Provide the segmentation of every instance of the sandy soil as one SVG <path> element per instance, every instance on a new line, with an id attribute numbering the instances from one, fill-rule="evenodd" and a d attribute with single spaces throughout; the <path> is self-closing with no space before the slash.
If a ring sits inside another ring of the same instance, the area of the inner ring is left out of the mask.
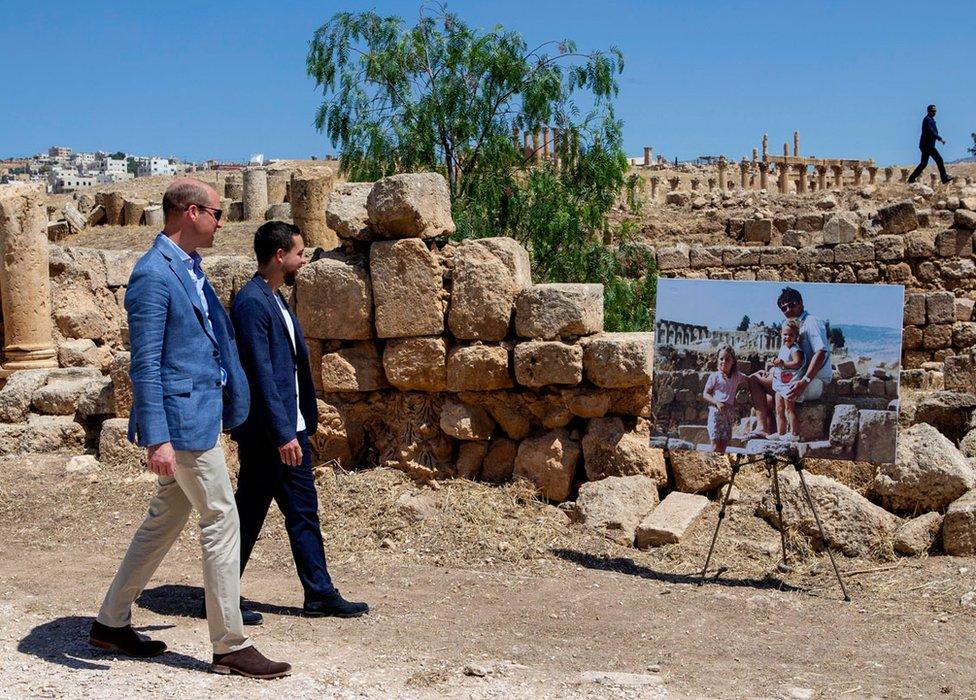
<path id="1" fill-rule="evenodd" d="M 793 574 L 776 574 L 778 535 L 751 513 L 764 474 L 743 471 L 744 500 L 732 509 L 714 561 L 729 568 L 701 588 L 696 579 L 716 516 L 715 504 L 686 543 L 646 553 L 620 547 L 567 523 L 554 508 L 525 498 L 518 488 L 455 482 L 418 492 L 432 504 L 428 518 L 414 523 L 397 515 L 396 498 L 419 489 L 398 472 L 324 473 L 320 479 L 323 524 L 332 573 L 345 595 L 371 603 L 372 614 L 359 620 L 310 620 L 297 615 L 302 593 L 293 571 L 279 513 L 274 510 L 244 580 L 244 594 L 266 618 L 253 637 L 262 651 L 295 664 L 291 678 L 263 683 L 208 674 L 209 647 L 205 623 L 196 617 L 201 577 L 195 527 L 191 522 L 139 601 L 133 617 L 139 629 L 167 642 L 170 652 L 150 662 L 119 658 L 88 648 L 86 630 L 133 531 L 142 518 L 153 486 L 144 476 L 105 469 L 66 476 L 67 455 L 0 459 L 0 665 L 0 695 L 15 697 L 129 697 L 138 695 L 200 697 L 763 697 L 972 697 L 976 686 L 976 610 L 959 602 L 976 584 L 976 561 L 944 557 L 884 563 L 840 558 L 855 602 L 843 603 L 825 559 L 795 542 Z"/>

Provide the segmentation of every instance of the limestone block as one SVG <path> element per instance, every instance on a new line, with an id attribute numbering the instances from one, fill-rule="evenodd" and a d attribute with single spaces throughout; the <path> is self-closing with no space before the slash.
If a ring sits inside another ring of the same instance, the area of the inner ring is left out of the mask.
<path id="1" fill-rule="evenodd" d="M 376 182 L 367 196 L 367 210 L 372 231 L 380 238 L 430 238 L 454 234 L 455 227 L 451 214 L 450 192 L 445 178 L 437 173 L 413 173 L 389 176 Z"/>
<path id="2" fill-rule="evenodd" d="M 514 353 L 515 375 L 519 384 L 535 388 L 553 384 L 576 385 L 582 380 L 583 366 L 583 348 L 577 344 L 569 344 L 558 341 L 529 341 L 517 344 Z"/>
<path id="3" fill-rule="evenodd" d="M 936 254 L 941 257 L 967 257 L 971 256 L 973 251 L 972 244 L 972 231 L 959 229 L 948 229 L 937 234 L 935 238 L 935 244 Z"/>
<path id="4" fill-rule="evenodd" d="M 773 221 L 770 219 L 749 219 L 744 222 L 743 231 L 743 237 L 746 242 L 755 242 L 768 243 L 771 241 L 773 229 Z"/>
<path id="5" fill-rule="evenodd" d="M 618 544 L 626 546 L 633 546 L 637 527 L 645 517 L 658 503 L 658 495 L 656 486 L 652 480 L 645 476 L 627 476 L 623 477 L 611 477 L 598 481 L 581 484 L 574 510 L 574 517 L 586 527 L 596 531 Z"/>
<path id="6" fill-rule="evenodd" d="M 758 248 L 750 247 L 727 247 L 724 252 L 724 263 L 726 267 L 732 267 L 755 266 L 760 264 L 760 252 Z"/>
<path id="7" fill-rule="evenodd" d="M 905 248 L 904 239 L 900 236 L 892 236 L 880 236 L 874 239 L 875 256 L 877 260 L 887 261 L 900 260 L 904 257 Z"/>
<path id="8" fill-rule="evenodd" d="M 268 206 L 267 171 L 262 168 L 247 168 L 243 173 L 243 219 L 248 221 L 257 220 L 262 220 Z"/>
<path id="9" fill-rule="evenodd" d="M 671 493 L 641 521 L 636 533 L 636 546 L 642 549 L 680 542 L 693 527 L 710 503 L 708 497 L 675 491 Z"/>
<path id="10" fill-rule="evenodd" d="M 440 427 L 447 434 L 459 440 L 487 440 L 491 435 L 495 426 L 495 422 L 484 408 L 473 405 L 469 405 L 453 399 L 446 399 L 443 405 L 440 418 Z"/>
<path id="11" fill-rule="evenodd" d="M 326 217 L 327 225 L 342 239 L 361 241 L 369 241 L 372 237 L 366 203 L 373 184 L 369 182 L 341 183 L 332 191 L 326 211 Z"/>
<path id="12" fill-rule="evenodd" d="M 907 521 L 896 531 L 893 545 L 896 553 L 906 556 L 922 556 L 929 552 L 937 539 L 943 525 L 943 515 L 936 512 L 929 512 Z"/>
<path id="13" fill-rule="evenodd" d="M 102 464 L 113 467 L 119 467 L 134 472 L 144 469 L 147 463 L 147 451 L 130 442 L 127 437 L 128 419 L 124 418 L 112 418 L 103 422 L 99 439 L 98 459 Z"/>
<path id="14" fill-rule="evenodd" d="M 585 418 L 596 418 L 604 416 L 610 409 L 611 399 L 609 393 L 601 390 L 585 390 L 571 392 L 567 399 L 566 404 L 569 411 L 574 415 Z"/>
<path id="15" fill-rule="evenodd" d="M 819 212 L 801 212 L 797 214 L 794 225 L 795 229 L 802 231 L 817 231 L 824 228 L 824 215 Z"/>
<path id="16" fill-rule="evenodd" d="M 142 251 L 118 250 L 103 250 L 98 252 L 102 256 L 106 277 L 106 282 L 109 287 L 114 288 L 126 286 L 134 266 L 143 255 Z"/>
<path id="17" fill-rule="evenodd" d="M 123 224 L 123 217 L 124 199 L 121 193 L 117 192 L 102 192 L 95 195 L 96 205 L 100 205 L 104 208 L 105 214 L 105 223 L 110 226 L 117 226 Z"/>
<path id="18" fill-rule="evenodd" d="M 689 262 L 691 268 L 709 268 L 722 266 L 723 247 L 719 246 L 704 247 L 700 246 L 692 246 L 689 250 Z"/>
<path id="19" fill-rule="evenodd" d="M 70 416 L 49 416 L 29 415 L 27 422 L 17 423 L 0 423 L 0 455 L 67 452 L 77 454 L 84 449 L 85 431 L 82 425 L 78 423 Z"/>
<path id="20" fill-rule="evenodd" d="M 955 320 L 958 322 L 967 322 L 972 320 L 974 308 L 976 308 L 976 300 L 960 297 L 955 299 Z"/>
<path id="21" fill-rule="evenodd" d="M 665 271 L 690 267 L 690 249 L 688 245 L 683 243 L 679 243 L 675 246 L 658 248 L 657 253 L 657 267 L 659 271 Z"/>
<path id="22" fill-rule="evenodd" d="M 96 368 L 73 367 L 57 369 L 49 371 L 46 384 L 35 391 L 32 398 L 32 407 L 37 412 L 50 415 L 73 415 L 78 409 L 79 403 L 91 381 L 102 377 L 101 372 Z"/>
<path id="23" fill-rule="evenodd" d="M 140 199 L 127 199 L 124 201 L 123 212 L 124 224 L 127 226 L 138 226 L 142 224 L 144 211 L 149 204 L 148 200 Z"/>
<path id="24" fill-rule="evenodd" d="M 516 298 L 516 332 L 521 337 L 545 340 L 552 340 L 567 336 L 584 336 L 599 332 L 603 327 L 603 284 L 566 284 L 554 283 L 534 285 L 522 291 Z"/>
<path id="25" fill-rule="evenodd" d="M 326 250 L 331 250 L 338 246 L 338 239 L 334 232 L 329 229 L 326 219 L 327 205 L 331 195 L 334 176 L 330 169 L 318 167 L 292 171 L 288 195 L 293 221 L 301 230 L 303 239 L 308 247 L 320 247 Z"/>
<path id="26" fill-rule="evenodd" d="M 958 321 L 952 325 L 952 345 L 957 348 L 965 350 L 976 347 L 976 322 L 968 321 L 962 322 Z M 976 391 L 973 387 L 964 391 Z"/>
<path id="27" fill-rule="evenodd" d="M 383 356 L 383 365 L 387 379 L 392 386 L 405 391 L 416 391 L 437 392 L 444 391 L 446 387 L 447 375 L 446 363 L 447 351 L 445 340 L 441 337 L 391 339 L 386 344 Z"/>
<path id="28" fill-rule="evenodd" d="M 553 501 L 562 501 L 569 497 L 580 453 L 579 443 L 571 437 L 566 429 L 556 429 L 538 436 L 527 438 L 520 443 L 514 465 L 514 476 L 525 478 L 535 486 L 543 497 Z"/>
<path id="29" fill-rule="evenodd" d="M 483 460 L 480 476 L 480 480 L 492 483 L 504 483 L 510 481 L 513 475 L 515 461 L 518 451 L 518 442 L 507 438 L 496 438 L 491 441 Z"/>
<path id="30" fill-rule="evenodd" d="M 0 422 L 7 423 L 22 423 L 26 421 L 28 412 L 34 393 L 46 384 L 50 370 L 44 369 L 17 370 L 9 376 L 0 392 Z"/>
<path id="31" fill-rule="evenodd" d="M 882 465 L 878 470 L 870 487 L 870 493 L 886 508 L 897 511 L 920 512 L 943 509 L 966 492 L 976 486 L 976 469 L 958 450 L 951 442 L 934 427 L 925 423 L 917 423 L 901 433 L 898 440 L 897 457 L 895 463 Z"/>
<path id="32" fill-rule="evenodd" d="M 832 445 L 840 446 L 846 449 L 853 449 L 857 440 L 859 423 L 857 406 L 850 404 L 837 404 L 834 408 L 829 429 L 829 440 Z"/>
<path id="33" fill-rule="evenodd" d="M 78 403 L 78 414 L 83 417 L 115 415 L 114 390 L 110 377 L 100 377 L 89 381 L 84 390 Z"/>
<path id="34" fill-rule="evenodd" d="M 944 363 L 944 386 L 947 391 L 976 393 L 976 357 L 971 353 L 956 355 L 945 358 Z M 966 324 L 967 326 L 976 324 Z"/>
<path id="35" fill-rule="evenodd" d="M 456 248 L 454 258 L 453 281 L 448 319 L 449 327 L 456 338 L 469 340 L 503 340 L 508 334 L 517 295 L 532 284 L 528 252 L 512 238 L 488 238 L 465 242 Z"/>
<path id="36" fill-rule="evenodd" d="M 487 391 L 513 387 L 509 365 L 509 351 L 505 346 L 473 345 L 453 347 L 447 354 L 447 386 L 449 391 Z"/>
<path id="37" fill-rule="evenodd" d="M 116 352 L 109 369 L 109 375 L 112 381 L 114 396 L 115 411 L 117 416 L 127 418 L 130 414 L 132 403 L 132 385 L 129 373 L 130 365 L 130 352 Z"/>
<path id="38" fill-rule="evenodd" d="M 223 306 L 229 310 L 236 294 L 253 277 L 255 270 L 254 259 L 243 256 L 211 255 L 203 259 L 202 267 L 218 298 Z M 288 294 L 283 287 L 283 293 Z"/>
<path id="39" fill-rule="evenodd" d="M 114 297 L 107 288 L 75 283 L 67 284 L 52 284 L 52 316 L 57 328 L 66 338 L 73 339 L 85 338 L 110 344 L 118 344 L 120 337 L 121 312 Z"/>
<path id="40" fill-rule="evenodd" d="M 267 188 L 269 209 L 274 206 L 285 203 L 286 197 L 289 187 L 292 171 L 287 169 L 269 169 L 267 172 Z M 234 199 L 234 195 L 226 194 L 230 199 Z"/>
<path id="41" fill-rule="evenodd" d="M 828 425 L 828 405 L 822 402 L 806 402 L 796 405 L 797 415 L 797 428 L 799 436 L 803 441 L 818 441 L 826 438 Z"/>
<path id="42" fill-rule="evenodd" d="M 888 546 L 901 522 L 899 518 L 872 503 L 852 489 L 828 477 L 806 473 L 805 479 L 820 516 L 825 533 L 835 547 L 848 556 L 871 556 Z M 783 520 L 785 526 L 794 528 L 813 540 L 814 547 L 821 548 L 823 544 L 820 540 L 818 527 L 801 488 L 799 477 L 794 470 L 779 471 L 780 492 L 783 505 Z M 757 512 L 773 526 L 777 528 L 777 513 L 771 485 L 763 495 Z"/>
<path id="43" fill-rule="evenodd" d="M 94 367 L 103 371 L 107 370 L 112 360 L 112 352 L 107 346 L 96 346 L 91 339 L 79 339 L 77 340 L 67 340 L 58 345 L 58 364 L 63 367 Z"/>
<path id="44" fill-rule="evenodd" d="M 643 424 L 634 430 L 628 430 L 621 418 L 616 417 L 590 419 L 582 442 L 584 465 L 588 479 L 594 481 L 611 476 L 645 475 L 653 479 L 656 484 L 662 487 L 668 483 L 667 471 L 663 454 L 661 450 L 649 447 L 649 432 Z"/>
<path id="45" fill-rule="evenodd" d="M 487 447 L 488 443 L 485 441 L 463 441 L 458 448 L 458 456 L 455 468 L 455 477 L 472 480 L 477 478 L 482 469 L 482 464 L 487 452 Z"/>
<path id="46" fill-rule="evenodd" d="M 927 293 L 926 298 L 926 307 L 927 319 L 929 324 L 939 324 L 952 323 L 955 319 L 955 298 L 953 292 L 943 291 Z"/>
<path id="47" fill-rule="evenodd" d="M 962 229 L 972 231 L 976 228 L 976 212 L 971 211 L 959 208 L 955 211 L 953 219 L 954 225 L 957 229 Z"/>
<path id="48" fill-rule="evenodd" d="M 911 293 L 906 295 L 904 310 L 904 324 L 911 325 L 922 326 L 926 324 L 926 295 L 923 293 Z"/>
<path id="49" fill-rule="evenodd" d="M 627 332 L 625 333 L 602 333 L 584 340 L 583 364 L 586 378 L 597 386 L 605 388 L 647 387 L 651 381 L 651 372 L 653 361 L 653 333 Z"/>
<path id="50" fill-rule="evenodd" d="M 267 221 L 290 221 L 292 218 L 292 214 L 291 203 L 278 203 L 270 204 L 266 210 L 263 218 Z"/>
<path id="51" fill-rule="evenodd" d="M 768 246 L 760 249 L 760 264 L 764 266 L 774 266 L 795 265 L 798 260 L 797 252 L 795 247 L 779 246 Z"/>
<path id="52" fill-rule="evenodd" d="M 349 347 L 333 352 L 323 354 L 321 372 L 323 391 L 328 392 L 359 392 L 374 391 L 388 386 L 380 357 L 374 344 L 369 342 L 359 342 Z"/>
<path id="53" fill-rule="evenodd" d="M 728 457 L 723 454 L 700 452 L 693 450 L 672 450 L 669 454 L 676 489 L 681 492 L 695 494 L 705 493 L 713 490 L 727 483 L 731 477 L 731 468 Z"/>
<path id="54" fill-rule="evenodd" d="M 943 523 L 943 549 L 948 555 L 973 557 L 976 553 L 976 488 L 967 492 L 952 503 L 947 509 Z"/>
<path id="55" fill-rule="evenodd" d="M 788 229 L 783 233 L 782 242 L 784 246 L 789 246 L 795 248 L 803 248 L 821 245 L 824 243 L 822 230 L 812 231 L 803 231 L 792 229 Z"/>
<path id="56" fill-rule="evenodd" d="M 836 366 L 839 374 L 842 379 L 850 379 L 857 375 L 857 371 L 856 364 L 851 360 L 843 360 L 838 362 Z"/>
<path id="57" fill-rule="evenodd" d="M 106 219 L 106 211 L 104 205 L 98 204 L 89 211 L 86 217 L 86 226 L 95 226 L 104 223 Z"/>
<path id="58" fill-rule="evenodd" d="M 914 203 L 910 200 L 905 200 L 879 209 L 875 221 L 881 226 L 883 234 L 903 234 L 917 229 L 919 224 Z"/>
<path id="59" fill-rule="evenodd" d="M 858 414 L 858 431 L 856 447 L 856 460 L 879 464 L 889 464 L 895 461 L 895 446 L 897 434 L 897 411 L 860 410 Z M 882 382 L 882 396 L 884 395 Z"/>
<path id="60" fill-rule="evenodd" d="M 839 264 L 848 263 L 873 261 L 875 258 L 875 249 L 873 243 L 865 242 L 853 242 L 838 244 L 834 249 L 835 263 Z"/>
<path id="61" fill-rule="evenodd" d="M 370 278 L 364 266 L 353 261 L 326 257 L 307 264 L 298 272 L 296 288 L 296 315 L 307 337 L 325 339 L 364 340 L 372 337 L 373 310 L 373 296 Z"/>
<path id="62" fill-rule="evenodd" d="M 949 348 L 952 343 L 952 324 L 931 324 L 925 327 L 923 334 L 923 348 L 931 350 L 935 350 L 943 348 Z"/>
<path id="63" fill-rule="evenodd" d="M 375 242 L 370 249 L 370 270 L 377 337 L 384 338 L 438 335 L 444 330 L 444 311 L 441 299 L 442 277 L 437 259 L 420 239 Z"/>
<path id="64" fill-rule="evenodd" d="M 905 257 L 914 259 L 929 258 L 935 256 L 935 248 L 934 233 L 927 231 L 914 231 L 904 236 L 905 244 Z"/>

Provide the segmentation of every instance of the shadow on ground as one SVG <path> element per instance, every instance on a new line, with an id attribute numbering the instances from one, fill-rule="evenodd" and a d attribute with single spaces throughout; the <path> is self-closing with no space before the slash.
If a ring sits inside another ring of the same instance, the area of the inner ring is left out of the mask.
<path id="1" fill-rule="evenodd" d="M 150 589 L 146 589 L 136 601 L 138 605 L 159 615 L 198 618 L 202 617 L 204 594 L 203 588 L 196 586 L 168 584 Z M 245 599 L 244 603 L 249 608 L 258 612 L 280 615 L 300 616 L 303 612 L 300 607 L 277 605 Z"/>
<path id="2" fill-rule="evenodd" d="M 115 661 L 155 663 L 188 670 L 209 671 L 210 663 L 186 655 L 170 651 L 156 657 L 145 659 L 133 659 L 120 654 L 95 648 L 89 645 L 88 638 L 93 618 L 78 616 L 66 616 L 36 626 L 18 643 L 17 650 L 45 661 L 78 670 L 110 670 L 114 665 L 105 662 Z M 171 624 L 135 628 L 139 632 L 144 633 L 172 628 Z"/>
<path id="3" fill-rule="evenodd" d="M 551 550 L 553 554 L 567 561 L 590 569 L 614 572 L 667 583 L 680 584 L 699 584 L 700 578 L 698 574 L 682 574 L 658 571 L 638 564 L 628 557 L 610 557 L 594 555 L 574 550 L 558 548 Z M 704 580 L 707 584 L 731 587 L 746 587 L 767 590 L 777 590 L 787 592 L 805 592 L 805 590 L 791 585 L 774 576 L 769 576 L 761 579 L 751 578 L 731 579 L 719 577 L 724 569 L 720 568 Z"/>

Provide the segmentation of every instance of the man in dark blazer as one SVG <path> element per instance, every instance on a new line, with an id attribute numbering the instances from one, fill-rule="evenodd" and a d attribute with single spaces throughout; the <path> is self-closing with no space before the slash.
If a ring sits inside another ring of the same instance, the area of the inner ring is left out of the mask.
<path id="1" fill-rule="evenodd" d="M 271 503 L 275 499 L 284 517 L 294 561 L 304 592 L 303 614 L 310 616 L 356 617 L 369 611 L 367 604 L 345 601 L 332 583 L 327 567 L 319 521 L 317 495 L 312 472 L 309 436 L 316 431 L 318 422 L 316 399 L 307 349 L 300 325 L 279 290 L 282 285 L 293 285 L 299 269 L 305 264 L 304 246 L 299 227 L 279 221 L 269 221 L 256 230 L 254 245 L 259 270 L 234 298 L 231 315 L 236 331 L 241 361 L 251 389 L 250 415 L 231 435 L 239 446 L 240 472 L 235 497 L 241 521 L 241 571 L 242 575 Z"/>
<path id="2" fill-rule="evenodd" d="M 927 166 L 930 157 L 934 160 L 939 170 L 941 181 L 944 185 L 951 182 L 953 178 L 948 176 L 941 156 L 935 145 L 937 141 L 945 144 L 945 141 L 939 134 L 935 119 L 937 107 L 933 104 L 927 106 L 927 114 L 923 119 L 919 144 L 919 148 L 921 152 L 921 159 L 919 164 L 909 177 L 908 182 L 913 184 Z"/>
<path id="3" fill-rule="evenodd" d="M 275 678 L 290 674 L 290 664 L 268 660 L 255 649 L 244 632 L 239 605 L 239 522 L 219 434 L 244 422 L 249 410 L 249 386 L 240 364 L 232 325 L 202 269 L 198 249 L 211 247 L 221 223 L 220 199 L 213 188 L 195 179 L 178 179 L 166 191 L 163 198 L 165 222 L 151 249 L 137 262 L 130 277 L 126 295 L 131 351 L 132 404 L 128 437 L 147 450 L 148 469 L 158 476 L 157 488 L 147 516 L 135 534 L 92 627 L 89 642 L 97 647 L 137 657 L 155 656 L 167 650 L 164 643 L 140 638 L 131 627 L 131 607 L 181 532 L 192 509 L 198 511 L 208 626 L 214 652 L 212 671 L 261 678 Z"/>

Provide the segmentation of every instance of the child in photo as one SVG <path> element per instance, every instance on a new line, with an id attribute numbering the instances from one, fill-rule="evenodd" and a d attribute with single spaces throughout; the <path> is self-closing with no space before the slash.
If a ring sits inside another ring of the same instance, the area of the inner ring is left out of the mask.
<path id="1" fill-rule="evenodd" d="M 747 377 L 738 370 L 737 360 L 734 350 L 728 345 L 723 344 L 717 348 L 717 371 L 711 373 L 707 378 L 703 392 L 703 398 L 709 405 L 707 428 L 713 452 L 724 453 L 731 438 L 734 418 L 734 403 L 736 394 L 739 388 L 747 388 Z"/>
<path id="2" fill-rule="evenodd" d="M 769 439 L 780 439 L 792 442 L 799 441 L 797 426 L 796 401 L 786 398 L 790 391 L 803 375 L 806 368 L 806 359 L 799 345 L 800 325 L 796 319 L 790 318 L 785 321 L 781 329 L 781 345 L 778 355 L 772 362 L 772 387 L 775 393 L 775 408 L 778 434 L 771 435 Z"/>

